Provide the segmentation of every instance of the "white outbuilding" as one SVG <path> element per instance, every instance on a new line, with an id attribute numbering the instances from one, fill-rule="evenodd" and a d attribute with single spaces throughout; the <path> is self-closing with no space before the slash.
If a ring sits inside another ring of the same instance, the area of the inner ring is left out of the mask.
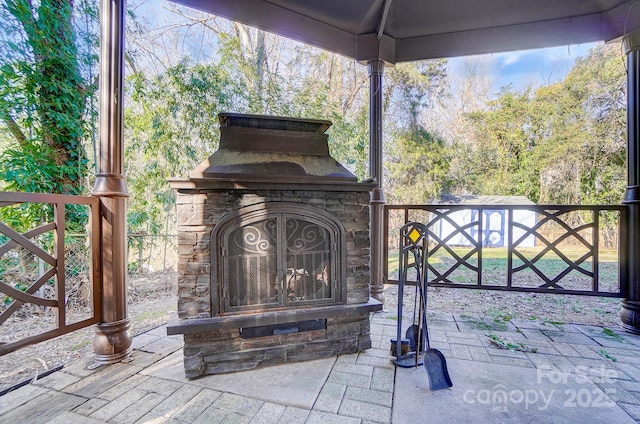
<path id="1" fill-rule="evenodd" d="M 438 204 L 443 205 L 457 205 L 454 209 L 446 212 L 438 217 L 432 217 L 430 228 L 444 243 L 450 246 L 468 246 L 472 245 L 470 238 L 476 241 L 480 240 L 483 247 L 507 247 L 509 231 L 509 213 L 512 212 L 512 240 L 520 247 L 534 247 L 536 242 L 535 235 L 530 235 L 522 239 L 529 229 L 535 227 L 537 220 L 537 214 L 535 210 L 526 208 L 526 206 L 535 206 L 535 203 L 524 196 L 478 196 L 466 195 L 464 196 L 447 196 L 442 198 Z"/>

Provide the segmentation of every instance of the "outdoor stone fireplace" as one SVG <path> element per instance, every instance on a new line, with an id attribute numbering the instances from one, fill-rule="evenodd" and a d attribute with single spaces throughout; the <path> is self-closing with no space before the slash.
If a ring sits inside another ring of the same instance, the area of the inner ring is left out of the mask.
<path id="1" fill-rule="evenodd" d="M 171 186 L 177 190 L 179 259 L 178 268 L 178 320 L 168 326 L 168 334 L 184 334 L 184 364 L 187 377 L 254 368 L 258 366 L 305 360 L 364 350 L 370 347 L 369 313 L 381 309 L 383 305 L 369 296 L 370 271 L 369 194 L 375 183 L 359 183 L 353 175 L 329 155 L 326 131 L 332 123 L 326 121 L 234 114 L 220 114 L 221 137 L 219 150 L 192 171 L 188 179 L 172 179 Z"/>

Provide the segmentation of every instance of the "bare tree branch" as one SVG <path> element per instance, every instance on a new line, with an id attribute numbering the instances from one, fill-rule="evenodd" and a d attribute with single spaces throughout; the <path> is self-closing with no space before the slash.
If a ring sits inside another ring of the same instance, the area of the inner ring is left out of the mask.
<path id="1" fill-rule="evenodd" d="M 7 127 L 13 136 L 20 146 L 25 146 L 27 142 L 27 138 L 24 133 L 20 127 L 15 121 L 11 115 L 5 110 L 0 110 L 0 117 Z"/>

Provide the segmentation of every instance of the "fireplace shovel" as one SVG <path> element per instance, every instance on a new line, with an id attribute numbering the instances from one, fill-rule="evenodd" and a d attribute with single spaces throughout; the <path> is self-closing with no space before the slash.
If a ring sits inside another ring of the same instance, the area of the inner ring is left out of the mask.
<path id="1" fill-rule="evenodd" d="M 420 290 L 424 313 L 422 315 L 422 329 L 421 329 L 423 344 L 426 348 L 423 355 L 423 362 L 429 381 L 429 386 L 431 391 L 452 387 L 452 382 L 449 375 L 445 357 L 439 350 L 430 347 L 429 341 L 426 315 L 427 307 L 427 301 L 426 278 L 424 288 Z"/>

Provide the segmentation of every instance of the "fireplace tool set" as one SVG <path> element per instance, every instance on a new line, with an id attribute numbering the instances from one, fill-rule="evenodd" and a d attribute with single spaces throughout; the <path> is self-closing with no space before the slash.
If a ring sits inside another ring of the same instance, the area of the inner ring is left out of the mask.
<path id="1" fill-rule="evenodd" d="M 398 295 L 398 313 L 397 336 L 395 340 L 391 340 L 391 354 L 395 356 L 394 364 L 403 368 L 424 366 L 428 377 L 430 391 L 453 387 L 447 368 L 445 357 L 439 350 L 431 348 L 429 344 L 427 321 L 427 285 L 428 229 L 424 224 L 409 222 L 400 229 Z M 412 323 L 406 330 L 404 340 L 401 336 L 402 332 L 404 287 L 408 277 L 415 278 L 415 288 L 413 318 Z"/>

